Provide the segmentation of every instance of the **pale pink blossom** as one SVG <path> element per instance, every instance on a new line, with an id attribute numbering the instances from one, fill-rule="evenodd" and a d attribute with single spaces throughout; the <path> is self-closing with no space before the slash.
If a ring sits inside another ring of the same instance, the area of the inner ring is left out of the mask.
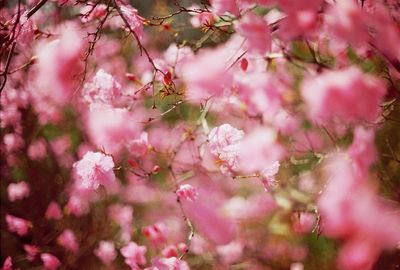
<path id="1" fill-rule="evenodd" d="M 110 219 L 112 220 L 120 226 L 122 234 L 121 235 L 121 239 L 126 242 L 130 241 L 131 237 L 131 230 L 133 219 L 133 208 L 130 206 L 126 205 L 114 204 L 109 207 L 108 212 Z"/>
<path id="2" fill-rule="evenodd" d="M 6 214 L 6 221 L 8 226 L 8 230 L 11 232 L 18 234 L 19 236 L 23 236 L 27 235 L 29 230 L 32 226 L 31 222 L 27 220 L 13 216 L 12 215 Z"/>
<path id="3" fill-rule="evenodd" d="M 29 186 L 26 182 L 22 181 L 18 183 L 13 183 L 9 184 L 7 188 L 8 196 L 9 200 L 13 202 L 19 200 L 23 199 L 29 196 L 30 192 L 30 190 Z"/>
<path id="4" fill-rule="evenodd" d="M 54 201 L 50 202 L 46 211 L 45 215 L 46 219 L 53 219 L 58 220 L 62 218 L 62 212 L 60 207 L 58 203 Z"/>
<path id="5" fill-rule="evenodd" d="M 107 14 L 107 5 L 103 4 L 99 4 L 94 7 L 92 6 L 95 5 L 91 2 L 88 2 L 88 5 L 85 5 L 80 11 L 81 16 L 81 20 L 83 23 L 87 23 L 92 21 L 96 19 L 100 19 Z"/>
<path id="6" fill-rule="evenodd" d="M 303 212 L 299 213 L 294 213 L 292 216 L 292 225 L 294 232 L 301 234 L 308 233 L 314 228 L 316 222 L 316 218 L 315 214 L 306 212 Z"/>
<path id="7" fill-rule="evenodd" d="M 211 3 L 213 13 L 214 13 L 217 15 L 224 15 L 225 13 L 229 13 L 233 15 L 237 15 L 240 13 L 236 4 L 236 0 L 212 0 Z"/>
<path id="8" fill-rule="evenodd" d="M 238 33 L 242 36 L 246 38 L 246 42 L 248 50 L 257 54 L 264 55 L 271 50 L 271 33 L 269 27 L 267 23 L 263 18 L 252 13 L 246 13 L 246 15 L 241 18 L 235 26 Z"/>
<path id="9" fill-rule="evenodd" d="M 308 108 L 308 113 L 311 119 L 320 123 L 325 123 L 334 120 L 349 122 L 366 121 L 371 122 L 376 119 L 380 111 L 379 105 L 381 103 L 386 91 L 384 84 L 379 80 L 371 75 L 363 74 L 358 68 L 351 67 L 346 69 L 333 71 L 328 71 L 314 77 L 306 79 L 302 86 L 302 95 Z"/>
<path id="10" fill-rule="evenodd" d="M 275 175 L 278 173 L 280 166 L 280 165 L 279 161 L 274 161 L 270 166 L 263 170 L 260 174 L 260 179 L 264 187 L 265 191 L 269 191 L 276 183 Z"/>
<path id="11" fill-rule="evenodd" d="M 3 142 L 6 148 L 7 153 L 8 152 L 11 152 L 16 151 L 23 147 L 24 143 L 24 141 L 21 136 L 20 134 L 14 133 L 7 133 L 9 134 L 5 134 L 3 138 Z"/>
<path id="12" fill-rule="evenodd" d="M 74 163 L 73 167 L 75 171 L 76 175 L 76 181 L 79 181 L 78 185 L 84 189 L 97 189 L 101 185 L 107 186 L 115 181 L 115 175 L 113 170 L 114 166 L 114 162 L 111 156 L 106 155 L 100 152 L 94 152 L 88 151 L 81 160 Z"/>
<path id="13" fill-rule="evenodd" d="M 149 270 L 190 270 L 190 269 L 186 261 L 179 259 L 176 257 L 172 257 L 168 258 L 156 258 L 152 260 L 152 266 Z"/>
<path id="14" fill-rule="evenodd" d="M 347 42 L 355 46 L 359 46 L 368 41 L 368 35 L 367 26 L 365 23 L 366 15 L 361 6 L 354 1 L 346 1 L 340 0 L 329 6 L 325 17 L 325 21 L 327 28 L 328 33 L 333 37 L 341 41 Z M 336 39 L 331 39 L 334 41 Z"/>
<path id="15" fill-rule="evenodd" d="M 162 222 L 158 222 L 154 224 L 146 226 L 142 228 L 142 233 L 150 240 L 153 245 L 157 246 L 162 244 L 166 242 L 169 232 L 168 227 Z"/>
<path id="16" fill-rule="evenodd" d="M 138 15 L 138 10 L 134 8 L 128 4 L 124 4 L 120 6 L 121 11 L 123 15 L 129 24 L 130 30 L 134 31 L 139 38 L 142 39 L 144 34 L 143 30 L 143 26 L 144 18 Z"/>
<path id="17" fill-rule="evenodd" d="M 147 250 L 148 249 L 144 246 L 140 246 L 138 245 L 134 242 L 129 242 L 128 244 L 120 249 L 122 255 L 125 259 L 125 263 L 130 266 L 132 270 L 136 270 L 140 269 L 139 265 L 143 265 L 147 263 L 146 262 L 145 254 Z"/>
<path id="18" fill-rule="evenodd" d="M 40 250 L 37 246 L 33 245 L 25 244 L 23 247 L 25 251 L 27 254 L 27 260 L 32 262 L 32 260 L 33 262 L 38 254 L 39 254 Z"/>
<path id="19" fill-rule="evenodd" d="M 131 141 L 132 142 L 129 142 L 128 148 L 130 152 L 130 154 L 137 158 L 143 158 L 149 150 L 150 148 L 151 150 L 151 145 L 149 142 L 148 137 L 148 133 L 146 132 L 142 132 L 139 138 Z"/>
<path id="20" fill-rule="evenodd" d="M 62 246 L 67 250 L 72 252 L 76 254 L 79 249 L 79 245 L 75 235 L 72 230 L 68 229 L 67 229 L 63 231 L 61 235 L 59 235 L 57 239 L 57 243 Z"/>
<path id="21" fill-rule="evenodd" d="M 134 138 L 138 137 L 140 133 L 140 129 L 141 125 L 139 124 L 140 120 L 136 118 L 136 116 L 126 109 L 101 106 L 92 106 L 88 116 L 88 121 L 86 126 L 91 140 L 98 149 L 103 149 L 108 153 L 115 155 L 118 155 L 123 148 Z"/>
<path id="22" fill-rule="evenodd" d="M 376 159 L 376 150 L 374 146 L 374 131 L 371 129 L 366 129 L 362 127 L 356 127 L 354 131 L 353 142 L 349 147 L 347 151 L 348 155 L 349 155 L 353 162 L 354 170 L 360 175 L 364 176 L 368 174 L 369 168 L 373 163 Z"/>
<path id="23" fill-rule="evenodd" d="M 30 159 L 35 160 L 41 160 L 46 157 L 47 151 L 46 147 L 46 143 L 44 139 L 37 139 L 37 140 L 31 143 L 28 148 L 28 155 Z"/>
<path id="24" fill-rule="evenodd" d="M 212 50 L 210 49 L 205 49 L 193 56 L 185 58 L 177 68 L 177 72 L 182 78 L 187 85 L 187 90 L 186 94 L 189 100 L 193 102 L 197 102 L 205 100 L 213 96 L 218 97 L 224 96 L 224 87 L 230 85 L 232 78 L 232 74 L 226 68 L 228 67 L 227 62 L 232 56 L 229 50 L 223 46 Z M 197 72 L 200 70 L 206 70 L 206 72 Z"/>
<path id="25" fill-rule="evenodd" d="M 101 103 L 110 105 L 114 104 L 116 100 L 122 95 L 121 89 L 121 85 L 117 82 L 113 76 L 102 69 L 99 69 L 95 75 L 90 83 L 85 83 L 83 90 L 83 96 L 84 100 L 90 104 L 95 103 Z"/>
<path id="26" fill-rule="evenodd" d="M 58 258 L 51 254 L 47 253 L 42 253 L 40 256 L 43 263 L 44 268 L 47 270 L 54 270 L 58 269 L 61 265 L 61 263 Z"/>
<path id="27" fill-rule="evenodd" d="M 180 199 L 184 199 L 189 201 L 193 201 L 197 199 L 198 195 L 196 188 L 189 184 L 183 184 L 185 185 L 180 185 L 176 193 Z"/>
<path id="28" fill-rule="evenodd" d="M 271 129 L 264 127 L 259 128 L 255 129 L 250 133 L 244 137 L 244 139 L 240 142 L 239 146 L 240 164 L 240 168 L 243 172 L 248 173 L 262 172 L 266 169 L 265 174 L 270 177 L 279 168 L 276 162 L 282 159 L 285 155 L 285 151 L 281 145 L 277 141 L 277 135 L 275 131 Z M 271 167 L 269 172 L 268 168 L 268 163 Z"/>
<path id="29" fill-rule="evenodd" d="M 70 213 L 78 217 L 88 213 L 90 209 L 89 208 L 89 203 L 87 199 L 86 198 L 82 198 L 76 195 L 72 195 L 69 199 L 67 204 L 66 207 L 67 213 Z"/>
<path id="30" fill-rule="evenodd" d="M 243 254 L 243 248 L 244 248 L 243 244 L 238 241 L 233 241 L 229 243 L 229 244 L 217 246 L 216 249 L 218 253 L 222 258 L 223 261 L 227 264 L 232 264 L 239 261 L 241 258 Z"/>
<path id="31" fill-rule="evenodd" d="M 94 250 L 94 253 L 102 262 L 103 263 L 108 266 L 114 261 L 117 256 L 117 254 L 115 248 L 114 243 L 110 241 L 100 241 L 99 244 L 98 248 Z"/>
<path id="32" fill-rule="evenodd" d="M 238 149 L 239 142 L 240 142 L 244 135 L 243 131 L 235 128 L 228 124 L 224 124 L 214 128 L 209 133 L 208 137 L 210 152 L 218 158 L 217 163 L 220 163 L 220 170 L 225 174 L 230 174 L 234 170 L 238 168 L 239 162 L 238 158 L 239 154 Z"/>

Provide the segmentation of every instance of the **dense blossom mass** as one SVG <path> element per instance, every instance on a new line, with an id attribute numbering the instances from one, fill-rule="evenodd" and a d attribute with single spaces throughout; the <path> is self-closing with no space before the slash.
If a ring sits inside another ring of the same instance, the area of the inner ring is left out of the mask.
<path id="1" fill-rule="evenodd" d="M 2 2 L 0 10 L 0 100 L 1 202 L 0 213 L 1 235 L 1 269 L 111 269 L 156 270 L 223 269 L 358 270 L 398 269 L 400 260 L 400 8 L 397 0 L 179 0 L 175 1 L 103 0 L 29 0 Z"/>

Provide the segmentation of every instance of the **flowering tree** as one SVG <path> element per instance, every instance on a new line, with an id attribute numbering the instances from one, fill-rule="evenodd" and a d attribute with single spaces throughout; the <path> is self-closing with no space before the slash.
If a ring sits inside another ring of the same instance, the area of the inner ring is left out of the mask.
<path id="1" fill-rule="evenodd" d="M 4 269 L 145 269 L 149 270 L 224 269 L 342 269 L 346 270 L 397 269 L 400 255 L 400 32 L 400 8 L 397 0 L 219 0 L 201 1 L 53 0 L 2 1 L 0 14 L 1 164 L 1 263 Z"/>

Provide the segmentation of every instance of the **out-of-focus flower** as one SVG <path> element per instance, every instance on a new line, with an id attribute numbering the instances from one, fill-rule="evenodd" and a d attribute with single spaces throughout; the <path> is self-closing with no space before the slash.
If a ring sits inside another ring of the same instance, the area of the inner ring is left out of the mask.
<path id="1" fill-rule="evenodd" d="M 64 247 L 66 249 L 74 253 L 77 253 L 79 246 L 78 242 L 72 230 L 68 229 L 67 229 L 63 231 L 63 232 L 57 239 L 57 243 Z"/>
<path id="2" fill-rule="evenodd" d="M 20 218 L 7 214 L 6 216 L 6 220 L 8 227 L 9 231 L 18 234 L 19 236 L 23 236 L 27 235 L 30 227 L 32 227 L 32 225 L 30 221 Z"/>
<path id="3" fill-rule="evenodd" d="M 22 181 L 18 183 L 12 183 L 8 185 L 7 189 L 9 200 L 13 202 L 28 197 L 30 193 L 30 189 L 28 184 L 26 182 Z"/>
<path id="4" fill-rule="evenodd" d="M 382 82 L 373 76 L 364 74 L 359 69 L 351 67 L 346 69 L 334 71 L 327 71 L 315 77 L 306 79 L 302 86 L 302 94 L 308 107 L 308 113 L 311 119 L 319 123 L 324 123 L 336 120 L 352 123 L 360 121 L 366 121 L 371 122 L 376 119 L 380 111 L 380 104 L 385 94 L 386 90 Z"/>
<path id="5" fill-rule="evenodd" d="M 152 266 L 149 270 L 188 270 L 190 269 L 186 261 L 179 259 L 175 257 L 172 257 L 168 258 L 157 258 L 152 260 Z"/>
<path id="6" fill-rule="evenodd" d="M 130 242 L 120 250 L 122 255 L 125 259 L 125 263 L 130 266 L 132 270 L 136 270 L 140 269 L 139 265 L 143 265 L 146 264 L 146 260 L 145 255 L 147 248 L 144 246 L 140 246 L 138 245 L 134 242 Z"/>
<path id="7" fill-rule="evenodd" d="M 153 244 L 157 246 L 162 244 L 166 242 L 168 234 L 169 231 L 167 226 L 162 222 L 159 222 L 152 225 L 149 225 L 142 228 L 142 232 L 152 243 Z"/>
<path id="8" fill-rule="evenodd" d="M 61 265 L 61 264 L 58 258 L 51 254 L 47 253 L 42 253 L 40 256 L 43 263 L 44 268 L 47 270 L 54 270 L 58 269 Z"/>
<path id="9" fill-rule="evenodd" d="M 180 185 L 178 191 L 177 189 L 176 193 L 180 199 L 185 199 L 191 201 L 192 201 L 196 200 L 198 196 L 197 191 L 194 187 L 188 184 L 183 184 L 185 185 Z"/>
<path id="10" fill-rule="evenodd" d="M 233 241 L 226 245 L 221 245 L 216 248 L 219 255 L 222 256 L 223 261 L 228 264 L 231 264 L 236 262 L 239 261 L 242 256 L 243 252 L 243 244 L 237 241 Z"/>
<path id="11" fill-rule="evenodd" d="M 249 51 L 262 55 L 264 55 L 271 50 L 272 43 L 271 40 L 271 35 L 269 27 L 266 21 L 261 17 L 249 12 L 241 18 L 238 22 L 235 27 L 239 34 L 246 38 L 247 47 Z"/>
<path id="12" fill-rule="evenodd" d="M 48 219 L 54 219 L 58 220 L 62 218 L 62 212 L 60 206 L 54 201 L 52 201 L 48 206 L 47 211 L 46 209 L 45 217 Z"/>
<path id="13" fill-rule="evenodd" d="M 99 244 L 98 248 L 94 250 L 94 253 L 104 264 L 108 266 L 114 261 L 117 256 L 117 254 L 115 248 L 114 243 L 110 241 L 100 241 Z"/>
<path id="14" fill-rule="evenodd" d="M 36 257 L 39 253 L 40 251 L 38 247 L 34 245 L 25 244 L 23 247 L 25 251 L 27 254 L 27 260 L 30 261 L 34 261 Z"/>

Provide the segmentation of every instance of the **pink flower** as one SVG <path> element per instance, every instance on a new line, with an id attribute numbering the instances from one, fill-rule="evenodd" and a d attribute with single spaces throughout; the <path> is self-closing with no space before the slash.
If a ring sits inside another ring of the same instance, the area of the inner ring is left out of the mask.
<path id="1" fill-rule="evenodd" d="M 168 258 L 173 257 L 177 257 L 178 255 L 178 251 L 176 246 L 174 245 L 169 245 L 163 249 L 161 253 L 163 257 Z"/>
<path id="2" fill-rule="evenodd" d="M 198 195 L 197 190 L 192 186 L 188 184 L 183 184 L 185 185 L 180 185 L 178 191 L 177 189 L 176 193 L 180 199 L 187 199 L 185 200 L 193 201 L 197 199 Z"/>
<path id="3" fill-rule="evenodd" d="M 218 253 L 222 258 L 223 261 L 227 264 L 232 264 L 239 261 L 241 259 L 243 252 L 243 244 L 239 242 L 235 241 L 233 241 L 229 243 L 229 244 L 217 246 L 216 248 Z"/>
<path id="4" fill-rule="evenodd" d="M 36 257 L 39 253 L 39 251 L 40 251 L 38 247 L 34 245 L 25 244 L 23 247 L 25 251 L 27 254 L 27 260 L 32 262 L 33 261 L 34 261 Z"/>
<path id="5" fill-rule="evenodd" d="M 79 181 L 78 185 L 85 189 L 97 189 L 101 185 L 107 186 L 115 181 L 115 176 L 113 171 L 114 163 L 112 157 L 106 155 L 100 152 L 94 152 L 88 151 L 81 160 L 74 163 L 73 165 L 76 175 L 76 181 Z"/>
<path id="6" fill-rule="evenodd" d="M 205 49 L 193 56 L 185 58 L 177 67 L 177 72 L 182 78 L 187 85 L 187 96 L 190 101 L 197 102 L 205 100 L 213 96 L 220 97 L 224 95 L 224 87 L 230 85 L 232 78 L 232 74 L 227 69 L 227 61 L 230 59 L 231 55 L 230 51 L 223 46 L 215 49 Z M 204 70 L 206 72 L 197 72 L 200 70 Z"/>
<path id="7" fill-rule="evenodd" d="M 43 265 L 45 269 L 50 270 L 56 270 L 61 264 L 58 258 L 51 254 L 47 253 L 43 253 L 40 255 L 42 262 L 43 260 Z"/>
<path id="8" fill-rule="evenodd" d="M 380 110 L 379 106 L 386 92 L 386 88 L 382 82 L 370 75 L 363 74 L 360 70 L 354 67 L 352 67 L 342 70 L 328 71 L 313 78 L 306 79 L 302 86 L 302 95 L 308 107 L 308 113 L 311 119 L 317 122 L 323 123 L 335 120 L 348 122 L 367 121 L 371 122 L 375 120 L 379 114 Z"/>
<path id="9" fill-rule="evenodd" d="M 30 221 L 20 218 L 7 214 L 6 215 L 6 221 L 8 226 L 8 230 L 17 234 L 20 236 L 24 236 L 28 234 L 29 228 L 33 226 L 32 225 Z"/>
<path id="10" fill-rule="evenodd" d="M 114 243 L 110 241 L 101 241 L 99 242 L 99 246 L 98 248 L 94 250 L 94 254 L 106 265 L 108 266 L 114 261 L 117 256 L 117 254 L 115 248 Z"/>
<path id="11" fill-rule="evenodd" d="M 13 265 L 12 260 L 10 256 L 6 256 L 8 257 L 6 258 L 2 267 L 1 270 L 13 270 Z"/>
<path id="12" fill-rule="evenodd" d="M 207 24 L 213 24 L 214 20 L 214 16 L 212 13 L 208 12 L 199 12 L 201 13 L 194 12 L 190 12 L 190 15 L 192 15 L 190 22 L 192 26 L 198 28 L 203 26 Z M 191 9 L 195 9 L 199 7 L 195 5 L 191 7 Z"/>
<path id="13" fill-rule="evenodd" d="M 142 132 L 139 138 L 134 140 L 130 142 L 128 148 L 130 152 L 133 156 L 137 158 L 141 158 L 144 157 L 151 147 L 151 145 L 149 142 L 148 137 L 148 133 L 146 132 Z"/>
<path id="14" fill-rule="evenodd" d="M 122 255 L 125 259 L 125 263 L 130 266 L 132 270 L 135 270 L 140 269 L 138 265 L 142 265 L 146 264 L 146 259 L 144 254 L 146 253 L 147 249 L 145 246 L 140 246 L 138 245 L 134 242 L 130 242 L 120 250 Z"/>
<path id="15" fill-rule="evenodd" d="M 109 215 L 111 219 L 121 227 L 122 233 L 121 237 L 123 241 L 130 241 L 131 237 L 131 230 L 133 219 L 133 208 L 130 206 L 126 206 L 118 204 L 113 204 L 115 205 L 110 206 L 108 210 Z"/>
<path id="16" fill-rule="evenodd" d="M 240 13 L 236 4 L 236 0 L 212 0 L 211 3 L 212 9 L 214 14 L 215 13 L 217 15 L 223 15 L 227 12 L 230 13 L 234 15 L 238 15 Z"/>
<path id="17" fill-rule="evenodd" d="M 275 176 L 278 172 L 280 167 L 280 165 L 279 161 L 275 161 L 267 168 L 261 172 L 261 176 L 260 177 L 262 183 L 263 183 L 265 191 L 269 191 L 272 186 L 276 184 Z"/>
<path id="18" fill-rule="evenodd" d="M 24 141 L 20 135 L 16 133 L 8 133 L 10 134 L 5 134 L 3 138 L 3 142 L 5 146 L 7 152 L 11 152 L 19 150 L 24 145 Z"/>
<path id="19" fill-rule="evenodd" d="M 90 83 L 85 83 L 83 91 L 84 91 L 83 96 L 84 100 L 90 104 L 95 103 L 101 103 L 105 104 L 112 105 L 116 99 L 122 95 L 121 90 L 121 85 L 115 80 L 113 76 L 102 69 L 99 69 L 94 77 Z"/>
<path id="20" fill-rule="evenodd" d="M 369 242 L 367 238 L 363 239 L 359 239 L 347 242 L 341 250 L 339 254 L 338 262 L 340 269 L 349 270 L 368 270 L 372 268 L 380 253 L 379 249 L 373 242 Z"/>
<path id="21" fill-rule="evenodd" d="M 63 232 L 57 239 L 57 243 L 62 246 L 69 251 L 74 252 L 72 253 L 77 253 L 78 249 L 79 249 L 79 245 L 75 236 L 75 235 L 72 230 L 68 229 L 67 229 L 63 231 Z"/>
<path id="22" fill-rule="evenodd" d="M 142 233 L 148 238 L 149 238 L 153 245 L 157 246 L 162 244 L 166 242 L 167 238 L 169 232 L 167 227 L 164 223 L 160 222 L 158 222 L 158 223 L 144 227 L 142 229 Z"/>
<path id="23" fill-rule="evenodd" d="M 353 162 L 354 169 L 357 174 L 364 176 L 368 175 L 369 168 L 376 159 L 376 150 L 374 146 L 374 131 L 370 129 L 366 129 L 362 127 L 356 127 L 354 131 L 354 135 L 352 144 L 350 146 L 347 151 Z"/>
<path id="24" fill-rule="evenodd" d="M 252 13 L 246 13 L 246 15 L 241 18 L 238 22 L 235 27 L 238 33 L 242 36 L 246 38 L 247 47 L 249 51 L 262 55 L 264 55 L 271 50 L 271 33 L 269 27 L 267 23 L 263 18 Z"/>
<path id="25" fill-rule="evenodd" d="M 163 258 L 157 259 L 157 258 L 152 260 L 152 268 L 149 269 L 153 270 L 188 270 L 190 269 L 187 263 L 183 260 L 181 260 L 175 257 L 172 257 L 168 258 Z"/>
<path id="26" fill-rule="evenodd" d="M 78 217 L 88 213 L 90 209 L 89 208 L 89 203 L 87 199 L 76 195 L 72 195 L 68 201 L 67 205 L 66 206 L 67 211 Z"/>
<path id="27" fill-rule="evenodd" d="M 352 1 L 338 1 L 331 5 L 330 5 L 326 13 L 325 20 L 328 32 L 333 37 L 341 41 L 347 42 L 355 46 L 361 45 L 368 40 L 368 36 L 367 25 L 364 23 L 367 18 L 365 13 L 362 9 L 356 2 Z"/>
<path id="28" fill-rule="evenodd" d="M 295 213 L 292 215 L 292 219 L 293 223 L 292 224 L 294 232 L 302 234 L 310 232 L 313 228 L 315 224 L 316 220 L 315 214 L 306 212 L 301 212 L 303 213 Z"/>
<path id="29" fill-rule="evenodd" d="M 238 168 L 238 162 L 239 164 L 238 155 L 238 145 L 240 141 L 244 136 L 244 132 L 235 128 L 228 124 L 223 124 L 223 125 L 213 128 L 210 132 L 208 136 L 209 145 L 211 153 L 217 157 L 220 164 L 220 169 L 224 174 L 228 174 L 232 171 Z"/>
<path id="30" fill-rule="evenodd" d="M 94 3 L 88 2 L 88 5 L 84 6 L 80 11 L 81 16 L 81 21 L 84 23 L 90 22 L 95 19 L 99 19 L 102 17 L 106 15 L 107 10 L 107 6 L 104 4 L 99 4 L 94 7 L 94 10 L 92 4 Z"/>
<path id="31" fill-rule="evenodd" d="M 30 192 L 30 189 L 27 183 L 23 181 L 22 181 L 18 183 L 12 183 L 8 185 L 7 189 L 9 200 L 13 202 L 17 200 L 20 200 L 24 198 L 29 196 Z"/>
<path id="32" fill-rule="evenodd" d="M 121 11 L 129 24 L 131 30 L 135 32 L 137 36 L 141 39 L 143 38 L 143 23 L 145 19 L 138 15 L 138 10 L 134 8 L 128 4 L 124 4 L 120 6 Z"/>
<path id="33" fill-rule="evenodd" d="M 39 160 L 43 159 L 46 155 L 47 151 L 46 146 L 46 142 L 42 139 L 38 139 L 30 144 L 28 148 L 28 155 L 30 159 L 35 160 Z"/>
<path id="34" fill-rule="evenodd" d="M 107 106 L 92 106 L 88 117 L 88 121 L 86 126 L 91 140 L 99 149 L 103 149 L 108 153 L 116 155 L 134 138 L 136 138 L 140 133 L 140 128 L 139 119 L 136 119 L 134 114 L 126 109 L 106 107 Z"/>
<path id="35" fill-rule="evenodd" d="M 58 220 L 62 218 L 62 212 L 59 205 L 54 201 L 52 201 L 48 206 L 48 207 L 45 214 L 46 219 L 54 219 Z"/>
<path id="36" fill-rule="evenodd" d="M 277 133 L 273 130 L 265 127 L 261 127 L 252 131 L 250 134 L 246 135 L 240 143 L 238 151 L 240 156 L 240 169 L 246 173 L 264 172 L 266 176 L 271 178 L 271 175 L 279 169 L 277 161 L 281 160 L 285 154 L 283 147 L 277 142 Z M 269 169 L 267 164 L 271 164 Z"/>

